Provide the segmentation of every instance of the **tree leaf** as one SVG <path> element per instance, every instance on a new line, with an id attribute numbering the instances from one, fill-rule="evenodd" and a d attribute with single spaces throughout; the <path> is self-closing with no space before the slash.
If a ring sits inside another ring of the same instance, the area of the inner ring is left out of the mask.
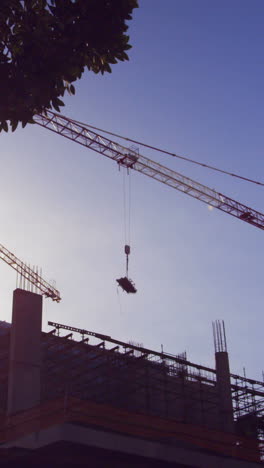
<path id="1" fill-rule="evenodd" d="M 111 73 L 111 65 L 128 59 L 126 51 L 130 49 L 129 38 L 126 32 L 128 28 L 127 21 L 131 19 L 134 8 L 138 7 L 138 0 L 0 0 L 0 64 L 1 86 L 0 130 L 8 131 L 8 121 L 13 132 L 21 121 L 23 129 L 27 123 L 34 123 L 33 116 L 37 113 L 43 112 L 45 108 L 54 109 L 59 112 L 64 103 L 61 99 L 67 88 L 71 95 L 75 94 L 74 82 L 82 76 L 86 67 L 94 73 Z"/>

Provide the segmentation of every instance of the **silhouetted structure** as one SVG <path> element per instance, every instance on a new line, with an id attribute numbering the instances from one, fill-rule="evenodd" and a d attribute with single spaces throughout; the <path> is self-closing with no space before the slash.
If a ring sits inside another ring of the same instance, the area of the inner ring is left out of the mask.
<path id="1" fill-rule="evenodd" d="M 224 324 L 218 321 L 214 325 L 216 369 L 189 362 L 185 354 L 176 356 L 151 350 L 101 334 L 56 323 L 49 323 L 53 327 L 49 333 L 41 332 L 42 297 L 36 294 L 19 289 L 14 292 L 12 325 L 0 321 L 0 357 L 1 373 L 0 388 L 1 428 L 1 442 L 0 459 L 3 466 L 17 466 L 23 462 L 30 466 L 67 466 L 120 467 L 195 467 L 252 468 L 261 465 L 262 450 L 264 383 L 232 374 L 229 370 Z M 81 336 L 79 340 L 73 339 L 76 334 Z"/>

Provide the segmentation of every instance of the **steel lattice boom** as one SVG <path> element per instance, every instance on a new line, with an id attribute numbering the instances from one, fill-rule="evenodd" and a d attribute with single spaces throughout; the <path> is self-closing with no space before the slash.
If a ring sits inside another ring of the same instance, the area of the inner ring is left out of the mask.
<path id="1" fill-rule="evenodd" d="M 0 243 L 0 258 L 4 261 L 15 270 L 16 270 L 18 274 L 22 276 L 25 280 L 29 282 L 46 297 L 50 297 L 53 301 L 60 302 L 61 299 L 59 291 L 43 279 L 37 272 L 32 269 L 27 265 L 20 260 L 12 253 L 2 245 Z"/>
<path id="2" fill-rule="evenodd" d="M 120 165 L 133 169 L 199 200 L 261 229 L 264 229 L 264 214 L 257 211 L 214 190 L 162 165 L 131 150 L 93 131 L 87 127 L 66 117 L 48 110 L 47 109 L 46 114 L 37 115 L 33 118 L 37 124 L 48 129 L 99 153 L 115 161 Z"/>

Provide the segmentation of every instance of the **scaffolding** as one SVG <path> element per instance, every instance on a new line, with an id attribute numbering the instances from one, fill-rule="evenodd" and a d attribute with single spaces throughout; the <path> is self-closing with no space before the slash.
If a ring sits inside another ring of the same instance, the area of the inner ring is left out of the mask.
<path id="1" fill-rule="evenodd" d="M 55 401 L 79 401 L 85 405 L 94 404 L 100 408 L 105 405 L 117 414 L 121 411 L 129 413 L 131 418 L 142 415 L 147 418 L 157 418 L 166 421 L 167 426 L 177 424 L 178 431 L 183 427 L 195 432 L 200 428 L 209 438 L 220 431 L 219 420 L 219 395 L 217 389 L 217 370 L 188 361 L 185 353 L 177 355 L 151 350 L 142 346 L 117 340 L 109 336 L 53 322 L 48 322 L 52 329 L 47 333 L 42 332 L 41 342 L 42 352 L 41 377 L 41 408 Z M 237 456 L 260 461 L 263 457 L 264 383 L 242 376 L 230 374 L 235 430 L 232 434 L 225 433 L 225 437 L 229 438 L 228 447 L 224 453 L 233 453 Z M 9 349 L 9 327 L 0 326 L 0 406 L 3 415 L 6 409 Z M 169 440 L 173 436 L 165 431 L 162 437 Z M 184 440 L 193 444 L 195 438 L 187 436 Z M 207 443 L 197 438 L 196 443 L 202 447 Z M 215 443 L 211 441 L 209 445 L 213 447 Z"/>
<path id="2" fill-rule="evenodd" d="M 58 337 L 63 340 L 65 349 L 72 349 L 70 362 L 68 357 L 51 362 L 44 380 L 48 382 L 53 374 L 55 381 L 60 380 L 60 392 L 66 391 L 69 395 L 86 400 L 91 399 L 100 403 L 109 403 L 116 406 L 157 416 L 175 419 L 185 423 L 200 424 L 214 431 L 219 428 L 219 404 L 217 386 L 216 370 L 188 361 L 185 353 L 178 355 L 154 351 L 144 347 L 114 339 L 109 336 L 52 322 L 48 322 L 53 328 L 51 333 L 46 336 L 46 347 L 62 346 L 61 341 L 57 342 Z M 264 399 L 264 382 L 230 373 L 234 420 L 239 434 L 245 434 L 258 442 L 258 449 L 262 456 L 264 449 L 263 439 Z M 81 341 L 75 341 L 72 334 L 61 337 L 62 330 L 81 335 Z M 221 351 L 226 351 L 226 339 L 223 335 Z M 89 344 L 89 339 L 93 339 L 93 344 Z M 44 399 L 48 397 L 46 393 Z"/>

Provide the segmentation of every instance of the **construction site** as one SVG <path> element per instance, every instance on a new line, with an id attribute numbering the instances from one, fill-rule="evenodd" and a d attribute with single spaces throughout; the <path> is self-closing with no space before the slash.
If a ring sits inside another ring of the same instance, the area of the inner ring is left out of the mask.
<path id="1" fill-rule="evenodd" d="M 253 468 L 262 465 L 264 452 L 264 383 L 230 373 L 225 327 L 222 321 L 213 322 L 213 331 L 215 351 L 215 369 L 188 361 L 186 353 L 175 355 L 148 349 L 95 332 L 77 328 L 64 324 L 49 322 L 50 332 L 42 332 L 42 294 L 19 288 L 13 292 L 12 323 L 0 322 L 0 340 L 1 372 L 0 395 L 1 421 L 1 446 L 0 457 L 2 466 L 32 466 L 157 467 L 235 467 Z M 56 290 L 48 289 L 46 295 L 56 300 Z"/>
<path id="2" fill-rule="evenodd" d="M 230 369 L 225 324 L 217 319 L 213 324 L 215 364 L 213 368 L 189 361 L 186 352 L 176 355 L 158 351 L 99 332 L 75 327 L 74 323 L 43 322 L 43 297 L 60 303 L 61 295 L 52 283 L 43 280 L 41 271 L 23 262 L 5 247 L 0 245 L 0 258 L 17 272 L 17 287 L 13 292 L 12 323 L 0 321 L 0 362 L 1 368 L 0 391 L 0 431 L 1 443 L 0 458 L 2 466 L 52 467 L 65 466 L 121 467 L 230 468 L 252 468 L 262 465 L 264 460 L 264 382 L 234 374 Z M 251 208 L 139 154 L 137 150 L 125 147 L 99 134 L 87 126 L 47 110 L 45 114 L 34 117 L 37 124 L 113 160 L 127 174 L 134 170 L 184 193 L 259 229 L 264 229 L 264 215 Z M 126 275 L 116 280 L 124 292 L 136 294 L 137 290 L 127 271 L 131 245 L 125 244 Z M 43 325 L 51 328 L 43 332 Z"/>
<path id="3" fill-rule="evenodd" d="M 264 466 L 264 371 L 257 381 L 262 352 L 263 248 L 261 233 L 264 229 L 263 198 L 257 190 L 263 188 L 263 64 L 263 7 L 260 2 L 201 1 L 73 0 L 5 0 L 0 7 L 0 59 L 2 96 L 0 106 L 1 160 L 1 232 L 0 261 L 16 275 L 16 284 L 0 271 L 0 463 L 2 468 L 76 468 L 259 468 Z M 27 262 L 39 262 L 60 284 L 59 291 L 54 280 L 45 280 L 41 269 Z M 138 6 L 138 20 L 131 26 L 131 38 L 127 35 L 128 23 Z M 116 171 L 107 172 L 107 161 Z M 68 116 L 60 113 L 66 103 Z M 74 106 L 70 101 L 75 93 L 78 89 Z M 121 65 L 131 59 L 132 67 Z M 27 263 L 14 253 L 25 255 Z M 115 253 L 122 251 L 122 262 Z"/>

